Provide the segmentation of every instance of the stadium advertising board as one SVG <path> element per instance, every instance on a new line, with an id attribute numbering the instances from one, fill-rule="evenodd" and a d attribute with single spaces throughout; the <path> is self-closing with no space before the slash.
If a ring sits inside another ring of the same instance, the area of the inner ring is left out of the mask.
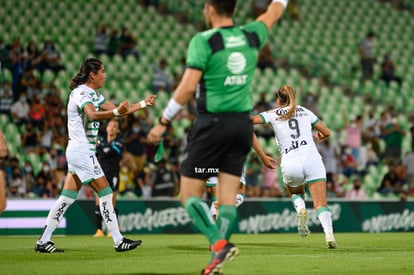
<path id="1" fill-rule="evenodd" d="M 356 201 L 330 200 L 329 207 L 331 208 L 335 232 L 403 232 L 414 231 L 414 201 L 405 202 L 395 201 Z M 119 212 L 119 224 L 121 232 L 134 234 L 185 233 L 194 233 L 198 232 L 192 224 L 190 218 L 177 200 L 118 200 L 117 205 Z M 239 220 L 234 231 L 238 233 L 256 234 L 261 233 L 280 233 L 297 231 L 296 214 L 289 199 L 265 200 L 259 200 L 247 199 L 239 209 Z M 5 212 L 0 215 L 0 235 L 9 235 L 39 234 L 43 227 L 49 209 L 54 200 L 10 200 Z M 58 229 L 57 234 L 93 234 L 95 230 L 94 201 L 88 200 L 79 200 L 67 212 L 64 219 Z M 309 225 L 311 231 L 318 232 L 322 231 L 316 212 L 309 201 L 307 201 Z"/>

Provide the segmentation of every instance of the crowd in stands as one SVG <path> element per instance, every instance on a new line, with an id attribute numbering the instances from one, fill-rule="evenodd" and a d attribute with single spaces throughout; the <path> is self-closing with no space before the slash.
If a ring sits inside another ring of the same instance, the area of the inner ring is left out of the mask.
<path id="1" fill-rule="evenodd" d="M 387 110 L 379 117 L 375 117 L 372 111 L 349 119 L 344 113 L 345 144 L 341 144 L 335 139 L 331 139 L 319 145 L 320 152 L 323 157 L 327 171 L 328 193 L 331 197 L 339 197 L 353 199 L 364 199 L 368 197 L 364 190 L 364 177 L 372 166 L 379 166 L 382 162 L 390 168 L 381 180 L 381 184 L 376 192 L 384 197 L 399 197 L 404 199 L 413 193 L 413 176 L 410 168 L 413 162 L 414 152 L 402 157 L 402 142 L 404 135 L 411 134 L 404 132 L 395 117 L 394 110 Z M 52 87 L 45 95 L 39 92 L 21 91 L 18 98 L 4 114 L 10 115 L 11 122 L 19 126 L 21 131 L 21 155 L 12 156 L 5 162 L 9 198 L 42 197 L 53 198 L 58 195 L 66 174 L 66 165 L 64 151 L 66 144 L 65 107 L 58 94 Z M 120 196 L 127 194 L 134 197 L 176 196 L 179 192 L 179 166 L 185 144 L 185 137 L 178 137 L 173 127 L 169 128 L 164 139 L 165 154 L 160 162 L 153 162 L 157 147 L 146 142 L 146 134 L 155 121 L 149 109 L 120 120 L 126 148 L 121 164 L 120 183 Z M 281 181 L 279 171 L 266 168 L 253 152 L 246 162 L 246 188 L 248 197 L 282 197 L 287 195 Z M 254 112 L 257 113 L 275 107 L 275 99 L 266 98 L 267 93 L 262 93 L 255 105 Z M 256 128 L 257 136 L 275 147 L 273 133 L 269 125 Z M 35 164 L 26 159 L 23 163 L 18 158 L 37 154 L 36 160 L 41 162 L 40 169 L 34 169 Z M 189 105 L 181 119 L 193 119 L 195 115 L 193 101 Z M 89 198 L 93 196 L 92 192 L 86 188 L 80 195 Z M 158 192 L 157 185 L 167 185 L 172 188 Z M 2 87 L 2 92 L 7 91 L 10 95 L 10 85 L 8 83 Z M 381 149 L 380 143 L 385 144 L 385 148 Z M 100 129 L 105 130 L 104 123 Z M 311 110 L 315 106 L 308 106 Z"/>
<path id="2" fill-rule="evenodd" d="M 98 57 L 103 54 L 106 54 L 112 57 L 115 55 L 119 55 L 125 59 L 130 55 L 134 56 L 137 61 L 139 61 L 140 54 L 137 48 L 137 41 L 135 37 L 131 34 L 128 28 L 124 26 L 119 30 L 114 27 L 110 29 L 103 23 L 97 27 L 96 32 L 93 48 L 93 54 Z"/>
<path id="3" fill-rule="evenodd" d="M 11 156 L 4 162 L 9 198 L 41 197 L 46 198 L 57 198 L 67 173 L 65 154 L 67 135 L 65 121 L 67 111 L 56 87 L 52 83 L 44 83 L 43 74 L 50 69 L 55 75 L 66 67 L 60 61 L 60 54 L 53 41 L 45 40 L 42 48 L 32 41 L 22 46 L 19 36 L 9 43 L 0 40 L 0 59 L 2 70 L 9 70 L 12 74 L 12 81 L 0 81 L 0 113 L 8 116 L 13 124 L 19 127 L 21 152 Z M 381 176 L 379 188 L 374 191 L 381 196 L 405 199 L 409 196 L 414 197 L 414 144 L 411 151 L 405 155 L 402 154 L 402 144 L 404 136 L 411 135 L 414 142 L 414 126 L 410 132 L 405 132 L 396 118 L 398 113 L 392 109 L 384 111 L 378 118 L 372 110 L 351 118 L 344 112 L 344 124 L 345 142 L 341 143 L 340 139 L 330 139 L 318 145 L 327 171 L 327 185 L 329 197 L 353 199 L 365 199 L 372 196 L 365 191 L 364 178 L 372 168 L 382 165 L 388 167 L 388 171 Z M 174 197 L 179 194 L 179 167 L 186 140 L 178 135 L 173 127 L 169 128 L 162 142 L 166 150 L 160 162 L 154 162 L 157 147 L 146 142 L 147 133 L 156 120 L 151 113 L 151 109 L 134 114 L 121 119 L 121 128 L 126 146 L 121 162 L 120 185 L 119 195 L 145 198 L 161 196 Z M 251 197 L 282 197 L 287 196 L 278 171 L 266 168 L 253 152 L 246 161 L 246 196 Z M 110 56 L 119 55 L 125 58 L 131 54 L 139 62 L 140 54 L 136 48 L 137 42 L 125 26 L 118 30 L 102 24 L 97 28 L 92 53 L 98 57 L 104 53 Z M 155 93 L 163 91 L 172 92 L 180 76 L 178 72 L 171 73 L 164 58 L 154 61 L 152 76 L 152 88 Z M 361 57 L 366 79 L 372 78 L 372 58 L 369 54 L 371 39 L 376 36 L 371 32 L 361 44 Z M 382 63 L 382 77 L 385 82 L 394 80 L 401 84 L 402 79 L 394 74 L 395 69 L 390 56 L 386 54 Z M 273 72 L 277 69 L 271 53 L 270 45 L 267 45 L 259 55 L 260 61 L 258 66 L 262 71 L 269 67 Z M 267 98 L 268 93 L 262 92 L 254 107 L 255 114 L 275 107 L 275 98 Z M 317 91 L 308 91 L 303 99 L 303 105 L 319 115 Z M 261 139 L 275 147 L 273 132 L 270 125 L 264 125 L 256 128 L 256 134 Z M 192 120 L 196 115 L 193 98 L 187 107 L 178 117 Z M 94 194 L 86 187 L 79 195 L 91 199 Z M 295 20 L 299 20 L 298 8 L 294 6 L 290 8 Z M 167 185 L 171 188 L 161 190 L 157 186 Z M 254 1 L 258 10 L 262 1 Z M 101 126 L 101 134 L 104 135 L 105 122 Z M 30 156 L 34 156 L 35 161 L 30 161 Z M 368 48 L 368 62 L 366 54 Z"/>

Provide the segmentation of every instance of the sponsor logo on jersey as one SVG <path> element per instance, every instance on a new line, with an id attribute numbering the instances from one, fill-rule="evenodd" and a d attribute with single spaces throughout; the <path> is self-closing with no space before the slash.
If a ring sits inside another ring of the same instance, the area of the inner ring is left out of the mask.
<path id="1" fill-rule="evenodd" d="M 297 149 L 301 146 L 304 146 L 308 144 L 305 140 L 300 141 L 300 142 L 296 140 L 297 141 L 292 141 L 292 143 L 290 147 L 291 148 L 285 148 L 285 154 L 286 154 L 293 150 Z"/>
<path id="2" fill-rule="evenodd" d="M 246 83 L 247 81 L 247 75 L 243 75 L 237 76 L 239 75 L 232 75 L 234 76 L 230 76 L 226 77 L 224 84 L 226 86 L 238 85 L 242 85 Z"/>
<path id="3" fill-rule="evenodd" d="M 96 175 L 100 174 L 101 171 L 97 165 L 95 165 L 94 168 L 94 172 Z"/>
<path id="4" fill-rule="evenodd" d="M 227 37 L 226 40 L 225 45 L 226 43 L 226 48 L 228 48 L 242 46 L 246 45 L 245 37 L 243 36 L 229 36 L 231 37 Z"/>
<path id="5" fill-rule="evenodd" d="M 228 58 L 227 63 L 227 67 L 231 73 L 235 74 L 239 74 L 245 70 L 247 62 L 245 57 L 242 53 L 238 52 L 233 52 Z M 246 74 L 242 74 L 244 75 L 233 75 L 227 76 L 224 82 L 225 87 L 226 86 L 237 85 L 242 85 L 246 84 L 248 75 Z"/>

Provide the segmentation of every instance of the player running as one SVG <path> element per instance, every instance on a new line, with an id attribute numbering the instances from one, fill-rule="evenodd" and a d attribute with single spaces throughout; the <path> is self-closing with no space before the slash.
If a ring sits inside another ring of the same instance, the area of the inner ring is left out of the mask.
<path id="1" fill-rule="evenodd" d="M 252 117 L 253 124 L 259 124 L 270 123 L 273 128 L 276 141 L 279 146 L 281 158 L 281 170 L 284 182 L 291 196 L 292 202 L 298 215 L 298 231 L 301 236 L 305 237 L 310 233 L 307 223 L 307 212 L 304 199 L 305 185 L 308 186 L 313 201 L 314 207 L 317 211 L 319 219 L 323 228 L 327 245 L 331 249 L 338 248 L 333 233 L 332 219 L 330 209 L 328 208 L 326 196 L 326 170 L 316 146 L 315 141 L 320 141 L 330 136 L 330 131 L 318 118 L 314 113 L 304 107 L 296 104 L 296 91 L 290 85 L 284 85 L 278 91 L 276 95 L 276 102 L 279 107 L 259 114 Z M 311 130 L 317 130 L 314 136 Z"/>

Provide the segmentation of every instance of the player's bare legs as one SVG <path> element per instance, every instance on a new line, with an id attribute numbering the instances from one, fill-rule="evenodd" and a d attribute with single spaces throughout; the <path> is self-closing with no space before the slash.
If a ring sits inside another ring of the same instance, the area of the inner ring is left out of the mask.
<path id="1" fill-rule="evenodd" d="M 332 215 L 330 210 L 327 204 L 326 193 L 326 181 L 319 181 L 317 182 L 310 183 L 308 187 L 312 197 L 314 206 L 318 213 L 318 217 L 320 221 L 325 234 L 326 243 L 329 249 L 333 249 L 337 248 L 337 244 L 333 234 L 333 230 Z"/>

